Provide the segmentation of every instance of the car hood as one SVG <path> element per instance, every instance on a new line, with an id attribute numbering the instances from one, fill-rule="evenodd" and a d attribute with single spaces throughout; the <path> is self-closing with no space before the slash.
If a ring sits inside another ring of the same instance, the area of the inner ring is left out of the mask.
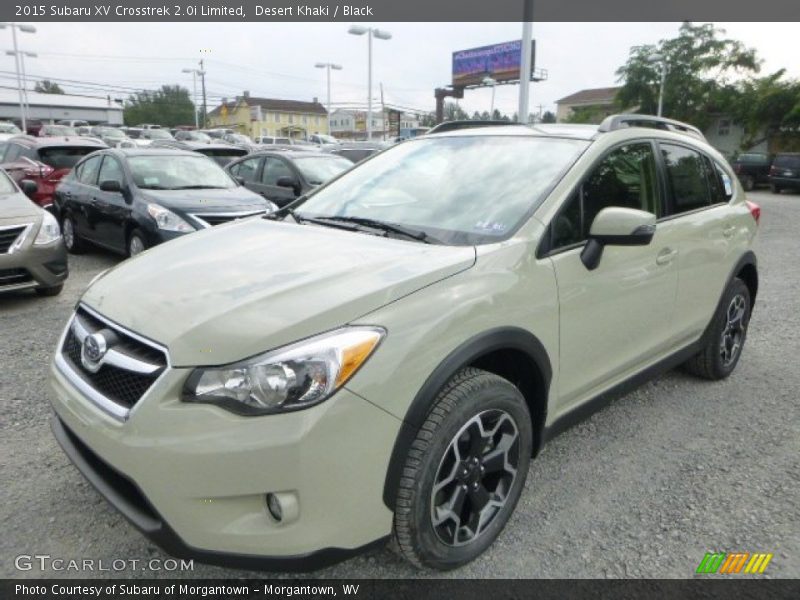
<path id="1" fill-rule="evenodd" d="M 345 324 L 420 289 L 471 267 L 475 262 L 475 248 L 431 245 L 311 225 L 300 225 L 254 218 L 187 235 L 149 250 L 107 273 L 88 289 L 81 301 L 117 323 L 166 346 L 174 366 L 200 366 L 230 363 Z"/>
<path id="2" fill-rule="evenodd" d="M 7 224 L 11 221 L 17 221 L 22 218 L 37 219 L 40 215 L 40 209 L 26 196 L 22 193 L 19 192 L 5 195 L 0 195 L 0 225 Z"/>
<path id="3" fill-rule="evenodd" d="M 213 212 L 217 211 L 230 212 L 249 211 L 256 212 L 261 210 L 266 211 L 272 205 L 262 197 L 242 186 L 232 188 L 225 189 L 169 190 L 141 190 L 145 200 L 159 204 L 167 208 L 185 212 Z"/>

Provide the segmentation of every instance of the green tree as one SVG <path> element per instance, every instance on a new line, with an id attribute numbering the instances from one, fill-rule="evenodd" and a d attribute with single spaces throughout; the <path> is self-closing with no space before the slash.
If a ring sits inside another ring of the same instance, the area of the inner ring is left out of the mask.
<path id="1" fill-rule="evenodd" d="M 461 120 L 469 120 L 469 115 L 455 102 L 451 102 L 449 101 L 444 104 L 444 121 Z"/>
<path id="2" fill-rule="evenodd" d="M 35 84 L 34 91 L 39 93 L 56 94 L 64 94 L 64 90 L 56 83 L 47 79 L 43 79 Z"/>
<path id="3" fill-rule="evenodd" d="M 170 127 L 194 123 L 194 106 L 191 99 L 189 90 L 178 85 L 164 85 L 159 90 L 137 92 L 129 97 L 124 108 L 124 120 L 127 125 L 134 125 L 142 123 L 150 123 Z"/>
<path id="4" fill-rule="evenodd" d="M 743 148 L 749 147 L 772 135 L 797 136 L 800 131 L 800 80 L 784 80 L 785 70 L 781 70 L 761 78 L 753 78 L 739 82 L 735 86 L 726 90 L 728 110 L 735 120 L 743 126 L 746 134 L 742 144 Z"/>
<path id="5" fill-rule="evenodd" d="M 607 115 L 608 114 L 608 110 L 606 106 L 584 106 L 573 108 L 569 115 L 564 121 L 568 123 L 585 124 L 600 124 Z"/>
<path id="6" fill-rule="evenodd" d="M 542 123 L 556 123 L 556 116 L 553 112 L 549 111 L 545 111 L 542 115 L 541 120 Z"/>
<path id="7" fill-rule="evenodd" d="M 709 113 L 718 112 L 720 105 L 725 99 L 725 89 L 733 78 L 759 72 L 760 63 L 755 50 L 745 47 L 741 42 L 723 37 L 725 32 L 711 24 L 695 24 L 684 22 L 677 37 L 660 41 L 656 44 L 632 47 L 627 63 L 618 69 L 617 76 L 623 84 L 617 96 L 617 102 L 623 108 L 636 107 L 639 113 L 652 114 L 657 113 L 661 64 L 652 61 L 651 57 L 657 54 L 665 59 L 667 67 L 663 116 L 693 123 L 702 129 L 710 123 Z"/>

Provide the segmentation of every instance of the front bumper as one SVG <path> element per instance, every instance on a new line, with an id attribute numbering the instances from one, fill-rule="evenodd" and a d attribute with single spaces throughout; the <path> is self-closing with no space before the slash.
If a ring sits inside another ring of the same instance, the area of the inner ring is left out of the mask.
<path id="1" fill-rule="evenodd" d="M 47 245 L 36 245 L 32 243 L 34 237 L 33 233 L 29 233 L 25 242 L 19 249 L 12 254 L 0 254 L 0 274 L 5 273 L 19 272 L 19 277 L 7 279 L 8 283 L 4 285 L 0 279 L 0 292 L 28 289 L 54 287 L 61 284 L 68 276 L 67 252 L 61 239 Z"/>
<path id="2" fill-rule="evenodd" d="M 125 421 L 117 420 L 83 397 L 54 364 L 50 376 L 56 415 L 52 428 L 64 451 L 101 494 L 141 531 L 171 554 L 216 564 L 246 568 L 309 570 L 347 558 L 385 541 L 392 528 L 392 513 L 381 500 L 392 445 L 402 422 L 344 389 L 322 404 L 303 411 L 262 417 L 240 417 L 213 406 L 186 404 L 178 398 L 188 370 L 174 368 L 163 375 L 133 408 Z M 277 522 L 267 512 L 265 496 L 269 493 L 289 493 L 297 499 L 298 515 L 290 522 Z"/>

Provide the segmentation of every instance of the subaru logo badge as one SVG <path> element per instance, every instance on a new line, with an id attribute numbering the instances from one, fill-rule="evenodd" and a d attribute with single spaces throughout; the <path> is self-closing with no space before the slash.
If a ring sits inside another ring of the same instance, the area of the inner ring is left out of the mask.
<path id="1" fill-rule="evenodd" d="M 96 372 L 100 368 L 102 359 L 103 359 L 108 349 L 106 339 L 102 333 L 96 333 L 88 335 L 83 341 L 81 357 L 81 361 L 84 367 L 91 372 Z"/>

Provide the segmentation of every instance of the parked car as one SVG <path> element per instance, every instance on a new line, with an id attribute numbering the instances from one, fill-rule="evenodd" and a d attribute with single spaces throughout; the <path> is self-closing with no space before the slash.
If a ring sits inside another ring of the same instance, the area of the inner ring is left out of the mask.
<path id="1" fill-rule="evenodd" d="M 91 136 L 91 132 L 93 128 L 90 126 L 77 126 L 79 127 L 75 127 L 75 129 L 78 135 L 83 136 Z"/>
<path id="2" fill-rule="evenodd" d="M 308 142 L 321 146 L 325 147 L 330 146 L 337 146 L 341 143 L 338 139 L 330 135 L 324 134 L 320 134 L 316 133 L 308 136 Z"/>
<path id="3" fill-rule="evenodd" d="M 162 127 L 161 125 L 155 124 L 150 124 L 144 123 L 146 124 L 140 124 L 135 127 L 145 130 L 156 129 L 161 129 Z"/>
<path id="4" fill-rule="evenodd" d="M 221 139 L 227 134 L 231 134 L 236 132 L 232 129 L 228 128 L 212 128 L 208 129 L 199 130 L 215 139 Z"/>
<path id="5" fill-rule="evenodd" d="M 84 120 L 66 119 L 56 121 L 56 124 L 75 128 L 82 126 L 88 126 L 90 125 L 88 121 Z"/>
<path id="6" fill-rule="evenodd" d="M 200 142 L 209 143 L 213 140 L 209 135 L 201 131 L 193 130 L 180 130 L 175 132 L 174 138 L 179 141 Z"/>
<path id="7" fill-rule="evenodd" d="M 781 192 L 782 189 L 800 190 L 800 153 L 777 153 L 773 161 L 769 173 L 769 180 L 771 192 L 776 194 Z"/>
<path id="8" fill-rule="evenodd" d="M 388 148 L 270 218 L 253 219 L 164 245 L 106 274 L 87 289 L 62 335 L 51 371 L 55 437 L 80 471 L 144 534 L 181 557 L 232 565 L 315 569 L 394 539 L 398 551 L 416 565 L 449 570 L 479 557 L 503 531 L 523 490 L 531 461 L 548 439 L 613 395 L 679 364 L 709 380 L 728 378 L 740 358 L 759 284 L 753 243 L 760 209 L 747 201 L 726 160 L 690 125 L 643 115 L 614 115 L 590 131 L 555 125 L 489 127 L 424 136 Z"/>
<path id="9" fill-rule="evenodd" d="M 209 142 L 166 140 L 156 140 L 148 147 L 153 148 L 169 148 L 194 151 L 209 157 L 213 159 L 217 164 L 223 167 L 232 161 L 248 154 L 248 150 L 243 148 L 222 142 L 213 141 Z"/>
<path id="10" fill-rule="evenodd" d="M 141 132 L 141 138 L 145 140 L 153 141 L 158 140 L 174 140 L 174 137 L 167 130 L 157 127 L 153 127 L 155 128 L 143 129 Z"/>
<path id="11" fill-rule="evenodd" d="M 270 145 L 276 144 L 281 145 L 288 146 L 292 144 L 292 139 L 288 137 L 264 136 L 256 136 L 254 139 L 255 144 Z"/>
<path id="12" fill-rule="evenodd" d="M 121 130 L 117 128 L 108 126 L 97 126 L 91 128 L 88 134 L 89 135 L 101 140 L 110 147 L 115 147 L 120 144 L 130 140 L 130 138 Z"/>
<path id="13" fill-rule="evenodd" d="M 9 121 L 0 121 L 0 141 L 5 141 L 17 135 L 21 134 L 21 130 L 13 123 Z"/>
<path id="14" fill-rule="evenodd" d="M 73 127 L 55 124 L 45 124 L 40 127 L 37 135 L 40 137 L 58 137 L 77 136 L 78 134 L 77 130 Z"/>
<path id="15" fill-rule="evenodd" d="M 130 256 L 136 255 L 148 248 L 188 233 L 249 216 L 262 215 L 275 209 L 275 205 L 241 186 L 211 159 L 193 152 L 165 149 L 109 149 L 93 155 L 79 163 L 57 188 L 55 199 L 56 211 L 60 218 L 66 247 L 72 253 L 82 252 L 87 242 Z"/>
<path id="16" fill-rule="evenodd" d="M 124 131 L 129 138 L 130 142 L 122 147 L 145 147 L 150 145 L 151 141 L 150 139 L 144 139 L 143 134 L 144 130 L 136 127 L 129 127 L 124 129 Z"/>
<path id="17" fill-rule="evenodd" d="M 75 137 L 47 137 L 17 136 L 9 140 L 0 151 L 0 168 L 4 169 L 17 183 L 26 178 L 35 183 L 37 187 L 31 198 L 41 207 L 48 208 L 52 205 L 55 187 L 80 159 L 93 152 L 108 147 L 103 142 L 89 138 Z"/>
<path id="18" fill-rule="evenodd" d="M 750 191 L 760 184 L 768 184 L 770 167 L 772 163 L 772 158 L 768 153 L 748 152 L 738 155 L 732 163 L 733 169 L 746 191 Z"/>
<path id="19" fill-rule="evenodd" d="M 333 155 L 316 152 L 284 152 L 268 150 L 256 152 L 229 164 L 226 169 L 246 187 L 282 207 L 292 202 L 299 196 L 306 193 L 352 167 L 352 163 L 346 159 Z"/>
<path id="20" fill-rule="evenodd" d="M 5 172 L 0 171 L 0 292 L 33 289 L 41 296 L 51 296 L 59 294 L 68 275 L 67 257 L 56 218 L 32 202 Z M 22 187 L 32 194 L 37 187 L 34 182 L 23 180 Z"/>
<path id="21" fill-rule="evenodd" d="M 357 163 L 365 159 L 382 150 L 387 146 L 381 142 L 343 142 L 340 144 L 329 148 L 325 148 L 325 151 L 345 158 L 349 160 L 353 163 Z"/>

